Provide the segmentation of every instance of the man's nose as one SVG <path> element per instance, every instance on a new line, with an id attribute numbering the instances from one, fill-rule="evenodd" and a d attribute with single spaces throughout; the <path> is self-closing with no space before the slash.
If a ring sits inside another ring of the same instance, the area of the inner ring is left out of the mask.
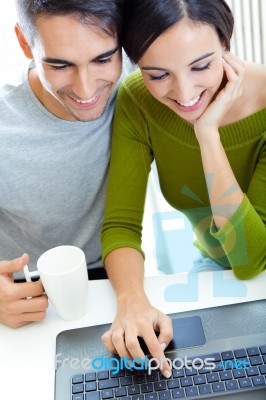
<path id="1" fill-rule="evenodd" d="M 95 94 L 97 89 L 97 84 L 96 77 L 94 77 L 92 73 L 86 68 L 83 69 L 76 72 L 75 81 L 73 86 L 73 90 L 76 96 L 78 96 L 80 100 L 88 100 L 92 98 Z"/>

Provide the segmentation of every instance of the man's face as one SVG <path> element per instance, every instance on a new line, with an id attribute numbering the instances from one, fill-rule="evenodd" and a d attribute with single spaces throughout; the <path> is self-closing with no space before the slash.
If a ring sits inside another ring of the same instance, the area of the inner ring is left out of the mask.
<path id="1" fill-rule="evenodd" d="M 77 21 L 72 15 L 69 16 L 39 17 L 36 24 L 37 36 L 34 41 L 34 45 L 30 49 L 35 62 L 36 68 L 32 69 L 29 76 L 30 84 L 35 94 L 42 104 L 52 113 L 58 117 L 70 121 L 94 121 L 102 115 L 106 107 L 109 97 L 121 74 L 121 53 L 117 38 L 113 38 L 98 28 Z"/>

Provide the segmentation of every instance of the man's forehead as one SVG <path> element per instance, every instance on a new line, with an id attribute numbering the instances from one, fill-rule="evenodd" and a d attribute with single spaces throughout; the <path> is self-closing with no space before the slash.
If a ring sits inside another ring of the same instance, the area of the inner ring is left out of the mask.
<path id="1" fill-rule="evenodd" d="M 67 16 L 56 16 L 39 18 L 36 22 L 37 34 L 35 38 L 35 46 L 38 47 L 42 58 L 46 57 L 72 61 L 73 57 L 76 59 L 77 55 L 81 57 L 85 56 L 91 59 L 98 57 L 112 51 L 118 47 L 118 38 L 110 36 L 100 28 L 93 25 L 83 23 L 69 15 Z"/>
<path id="2" fill-rule="evenodd" d="M 111 38 L 115 39 L 117 35 L 112 35 L 109 29 L 104 22 L 92 16 L 85 18 L 79 18 L 79 16 L 75 14 L 56 15 L 40 14 L 35 20 L 35 28 L 38 34 L 46 33 L 47 34 L 57 32 L 55 33 L 59 36 L 65 37 L 69 30 L 73 27 L 72 34 L 79 28 L 86 32 L 93 32 L 104 39 Z"/>

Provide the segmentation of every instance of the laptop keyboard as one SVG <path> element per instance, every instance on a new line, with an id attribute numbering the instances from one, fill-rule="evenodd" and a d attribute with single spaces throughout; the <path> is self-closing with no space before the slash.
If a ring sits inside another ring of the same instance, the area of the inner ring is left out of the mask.
<path id="1" fill-rule="evenodd" d="M 172 368 L 172 376 L 168 379 L 164 378 L 159 370 L 153 370 L 150 374 L 145 370 L 131 370 L 125 369 L 121 370 L 117 373 L 111 370 L 100 371 L 74 375 L 71 379 L 72 393 L 72 400 L 169 400 L 189 398 L 191 399 L 219 397 L 228 393 L 233 394 L 234 392 L 255 390 L 266 387 L 266 345 L 261 346 L 245 348 L 216 353 L 201 355 L 190 359 L 191 361 L 195 360 L 194 367 Z M 202 360 L 209 358 L 214 359 L 215 368 L 210 369 L 199 360 L 198 366 L 196 358 Z"/>

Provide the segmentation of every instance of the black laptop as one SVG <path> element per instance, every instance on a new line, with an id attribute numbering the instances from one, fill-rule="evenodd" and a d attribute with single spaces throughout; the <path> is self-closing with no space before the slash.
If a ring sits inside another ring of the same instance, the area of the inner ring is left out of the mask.
<path id="1" fill-rule="evenodd" d="M 108 352 L 101 342 L 101 335 L 108 329 L 109 325 L 100 325 L 64 331 L 57 336 L 56 343 L 55 368 L 55 400 L 146 400 L 209 399 L 219 398 L 237 400 L 253 400 L 266 399 L 266 299 L 243 303 L 216 307 L 193 311 L 169 314 L 173 321 L 174 338 L 165 352 L 172 367 L 172 376 L 168 379 L 164 378 L 156 366 L 156 362 L 152 361 L 144 344 L 142 343 L 146 356 L 142 363 L 130 363 Z"/>

